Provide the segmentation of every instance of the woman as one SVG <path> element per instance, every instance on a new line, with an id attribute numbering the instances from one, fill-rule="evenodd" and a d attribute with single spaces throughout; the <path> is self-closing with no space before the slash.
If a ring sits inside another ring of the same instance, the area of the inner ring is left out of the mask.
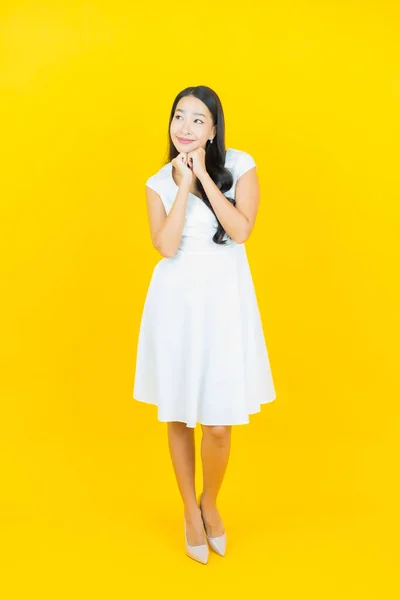
<path id="1" fill-rule="evenodd" d="M 249 424 L 249 415 L 259 412 L 262 404 L 273 401 L 276 396 L 254 287 L 244 244 L 254 227 L 259 201 L 259 187 L 255 163 L 250 154 L 233 148 L 225 150 L 223 109 L 216 93 L 206 85 L 183 89 L 174 100 L 169 120 L 169 162 L 146 181 L 146 199 L 152 242 L 163 257 L 155 266 L 144 306 L 139 334 L 133 398 L 158 407 L 158 421 L 167 422 L 169 449 L 184 508 L 184 529 L 187 555 L 202 563 L 208 562 L 208 545 L 220 555 L 225 556 L 227 535 L 217 506 L 217 498 L 229 459 L 232 425 Z M 202 428 L 203 491 L 197 502 L 195 487 L 195 457 L 194 434 L 197 422 Z"/>

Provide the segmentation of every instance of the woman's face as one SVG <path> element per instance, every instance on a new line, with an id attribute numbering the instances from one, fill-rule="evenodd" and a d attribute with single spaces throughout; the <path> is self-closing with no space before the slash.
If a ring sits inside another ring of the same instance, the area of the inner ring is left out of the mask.
<path id="1" fill-rule="evenodd" d="M 178 152 L 190 152 L 200 147 L 205 150 L 207 140 L 214 138 L 217 129 L 213 125 L 212 116 L 206 105 L 200 100 L 192 96 L 185 96 L 178 101 L 170 126 L 170 133 L 172 141 Z M 190 143 L 185 143 L 182 139 L 189 139 Z"/>

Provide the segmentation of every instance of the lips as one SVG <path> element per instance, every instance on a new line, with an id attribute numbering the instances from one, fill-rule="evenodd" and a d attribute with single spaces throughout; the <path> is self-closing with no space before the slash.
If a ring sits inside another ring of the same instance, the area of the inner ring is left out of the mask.
<path id="1" fill-rule="evenodd" d="M 182 143 L 190 143 L 194 141 L 194 140 L 182 138 L 177 137 L 178 140 Z"/>

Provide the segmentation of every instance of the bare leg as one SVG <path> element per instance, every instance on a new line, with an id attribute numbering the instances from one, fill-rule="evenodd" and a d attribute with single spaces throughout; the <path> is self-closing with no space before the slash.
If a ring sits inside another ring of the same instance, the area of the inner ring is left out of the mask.
<path id="1" fill-rule="evenodd" d="M 187 524 L 187 537 L 189 545 L 198 545 L 206 543 L 200 509 L 197 503 L 195 487 L 195 455 L 194 428 L 187 427 L 185 423 L 173 421 L 167 423 L 169 449 L 176 478 L 184 506 L 184 513 Z"/>
<path id="2" fill-rule="evenodd" d="M 216 537 L 224 533 L 224 527 L 216 505 L 217 496 L 223 481 L 224 476 L 227 466 L 230 453 L 231 441 L 231 432 L 232 426 L 208 426 L 202 425 L 203 434 L 201 448 L 201 455 L 203 463 L 203 491 L 201 495 L 201 505 L 207 532 L 210 537 Z"/>

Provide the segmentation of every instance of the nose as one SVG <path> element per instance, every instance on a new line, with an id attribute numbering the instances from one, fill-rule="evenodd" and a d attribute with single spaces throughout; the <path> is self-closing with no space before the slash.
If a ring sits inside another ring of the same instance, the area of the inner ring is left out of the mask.
<path id="1" fill-rule="evenodd" d="M 190 135 L 189 126 L 186 122 L 184 123 L 182 123 L 181 132 L 181 137 L 186 137 L 184 136 Z"/>

